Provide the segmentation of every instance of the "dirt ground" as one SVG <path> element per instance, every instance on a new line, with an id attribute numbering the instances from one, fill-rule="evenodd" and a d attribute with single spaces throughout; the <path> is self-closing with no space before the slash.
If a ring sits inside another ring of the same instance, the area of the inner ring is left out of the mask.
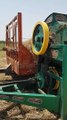
<path id="1" fill-rule="evenodd" d="M 62 120 L 57 117 L 59 116 L 50 112 L 46 109 L 41 110 L 35 107 L 24 105 L 20 105 L 15 103 L 7 102 L 3 100 L 1 100 L 0 103 L 0 120 Z M 2 68 L 6 66 L 6 61 L 5 52 L 2 51 L 0 54 L 0 68 Z M 5 74 L 4 73 L 0 73 L 0 80 L 3 80 L 5 76 Z"/>

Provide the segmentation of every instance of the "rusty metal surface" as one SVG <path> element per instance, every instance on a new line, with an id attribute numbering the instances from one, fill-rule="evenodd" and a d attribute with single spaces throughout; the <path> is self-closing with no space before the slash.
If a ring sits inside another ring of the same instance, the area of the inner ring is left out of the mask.
<path id="1" fill-rule="evenodd" d="M 12 71 L 14 71 L 16 74 L 21 75 L 30 75 L 35 73 L 35 67 L 34 60 L 33 56 L 27 48 L 23 46 L 25 45 L 22 44 L 22 14 L 20 13 L 18 13 L 17 16 L 15 16 L 13 20 L 6 26 L 6 50 L 7 60 L 8 64 L 11 63 Z"/>

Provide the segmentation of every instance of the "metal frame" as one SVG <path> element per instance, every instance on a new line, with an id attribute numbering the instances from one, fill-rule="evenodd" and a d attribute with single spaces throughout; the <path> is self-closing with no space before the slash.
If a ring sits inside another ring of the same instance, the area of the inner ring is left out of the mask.
<path id="1" fill-rule="evenodd" d="M 15 16 L 13 20 L 6 26 L 6 52 L 8 65 L 10 62 L 11 64 L 12 71 L 13 71 L 18 75 L 27 75 L 34 74 L 35 72 L 35 67 L 34 60 L 33 56 L 27 48 L 23 46 L 25 45 L 22 44 L 22 14 L 20 13 L 18 13 L 17 16 Z"/>
<path id="2" fill-rule="evenodd" d="M 21 82 L 20 84 L 16 84 L 1 86 L 0 89 L 0 100 L 5 100 L 15 102 L 17 102 L 21 104 L 25 104 L 35 106 L 41 108 L 46 108 L 51 111 L 57 112 L 57 113 L 61 114 L 61 116 L 62 120 L 67 120 L 67 93 L 66 95 L 67 89 L 67 55 L 66 57 L 67 51 L 67 45 L 58 45 L 53 48 L 55 49 L 62 49 L 63 52 L 62 57 L 62 77 L 58 77 L 58 79 L 60 82 L 60 89 L 58 93 L 58 95 L 43 94 L 33 93 L 23 93 L 23 91 L 21 91 L 20 86 Z M 52 73 L 51 76 L 56 79 L 57 77 L 58 76 L 54 76 Z M 11 89 L 12 88 L 14 89 L 13 93 Z"/>
<path id="3" fill-rule="evenodd" d="M 20 49 L 22 44 L 22 14 L 20 13 L 18 13 L 17 16 L 15 16 L 13 20 L 6 26 L 6 47 L 11 47 L 9 45 L 10 39 L 13 39 L 13 44 L 12 42 L 14 48 L 14 35 L 16 38 L 16 35 L 18 35 L 18 45 L 17 49 Z M 10 31 L 12 28 L 12 38 L 10 38 Z M 18 31 L 14 34 L 14 31 L 17 27 L 18 29 Z M 17 32 L 18 32 L 19 33 L 17 33 Z"/>

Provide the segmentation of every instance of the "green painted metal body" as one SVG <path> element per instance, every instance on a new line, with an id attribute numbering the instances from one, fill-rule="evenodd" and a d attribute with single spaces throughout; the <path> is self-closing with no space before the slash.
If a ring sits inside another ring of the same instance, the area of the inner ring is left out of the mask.
<path id="1" fill-rule="evenodd" d="M 11 92 L 6 91 L 8 92 L 1 90 L 0 93 L 0 100 L 5 100 L 19 103 L 20 104 L 25 104 L 35 106 L 41 108 L 45 108 L 51 110 L 49 111 L 54 111 L 58 113 L 59 111 L 59 100 L 60 100 L 59 96 L 51 95 L 43 94 L 31 93 L 33 94 L 29 93 L 23 93 L 19 91 L 14 92 L 16 91 L 13 92 L 9 91 Z M 12 87 L 12 86 L 7 85 L 10 87 Z M 13 85 L 14 88 L 16 86 Z M 7 91 L 7 87 L 6 85 L 6 89 Z"/>
<path id="2" fill-rule="evenodd" d="M 59 112 L 61 115 L 62 120 L 67 120 L 67 94 L 66 96 L 67 86 L 66 88 L 67 84 L 67 55 L 66 57 L 67 51 L 67 44 L 66 46 L 67 42 L 67 15 L 64 14 L 54 13 L 49 16 L 48 16 L 46 20 L 45 20 L 49 27 L 50 33 L 50 38 L 52 41 L 49 48 L 48 49 L 44 55 L 40 56 L 39 55 L 39 60 L 38 67 L 37 76 L 36 78 L 38 82 L 38 86 L 42 89 L 44 89 L 44 85 L 47 89 L 48 86 L 46 82 L 47 80 L 49 83 L 49 88 L 50 86 L 48 93 L 52 95 L 53 94 L 55 94 L 53 90 L 54 84 L 54 80 L 58 80 L 60 83 L 59 88 L 57 92 L 57 96 L 61 97 L 60 98 L 60 108 Z M 59 76 L 58 76 L 48 69 L 51 67 L 55 67 L 57 70 L 59 74 Z M 49 73 L 50 78 L 51 80 L 46 79 L 47 75 L 46 76 L 47 72 L 46 71 L 50 72 Z M 52 56 L 52 52 L 54 52 L 55 56 Z M 49 61 L 53 61 L 53 65 L 52 62 L 47 62 Z M 49 55 L 50 57 L 50 58 L 48 57 Z M 41 38 L 40 35 L 39 37 Z M 49 102 L 48 104 L 50 105 Z M 37 36 L 36 34 L 35 36 Z M 40 43 L 41 45 L 41 42 Z"/>
<path id="3" fill-rule="evenodd" d="M 57 44 L 65 44 L 63 43 L 67 41 L 67 15 L 65 14 L 55 13 L 53 13 L 47 17 L 45 21 L 48 25 L 50 30 L 50 36 L 51 34 L 54 40 L 54 45 Z"/>
<path id="4" fill-rule="evenodd" d="M 65 45 L 63 51 L 63 57 L 62 70 L 63 70 L 62 75 L 63 79 L 61 85 L 62 85 L 61 88 L 61 94 L 62 96 L 61 97 L 62 103 L 62 107 L 61 111 L 62 109 L 61 115 L 63 120 L 67 120 L 67 55 L 66 57 L 67 51 L 67 45 Z"/>
<path id="5" fill-rule="evenodd" d="M 36 76 L 35 74 L 35 80 L 37 81 L 37 85 L 39 89 L 40 88 L 45 91 L 45 87 L 49 89 L 49 91 L 44 93 L 45 94 L 39 94 L 38 92 L 30 93 L 24 93 L 23 88 L 21 84 L 21 83 L 14 84 L 10 85 L 1 86 L 0 89 L 0 100 L 5 100 L 15 102 L 17 102 L 21 104 L 25 104 L 35 106 L 41 108 L 46 108 L 51 111 L 53 111 L 61 115 L 62 120 L 67 120 L 67 93 L 66 95 L 67 89 L 67 55 L 66 57 L 67 51 L 67 43 L 66 45 L 67 37 L 67 17 L 66 15 L 53 13 L 45 20 L 49 27 L 50 31 L 50 35 L 52 38 L 50 39 L 53 39 L 53 43 L 51 43 L 50 47 L 44 55 L 39 56 L 40 59 L 38 60 L 45 60 L 43 61 L 38 61 L 37 72 Z M 60 83 L 59 87 L 55 95 L 55 91 L 53 89 L 54 85 L 54 81 L 56 81 L 57 79 Z M 50 70 L 50 67 L 54 67 L 58 70 L 59 74 L 59 76 L 54 73 Z M 37 48 L 37 47 L 38 43 L 34 43 L 37 50 L 37 51 L 40 50 L 41 46 L 42 43 L 39 44 L 40 47 Z M 57 52 L 56 56 L 52 56 L 51 52 L 53 52 L 54 50 L 56 54 Z M 36 38 L 39 37 L 41 38 L 38 33 L 38 37 L 37 35 Z M 48 84 L 47 86 L 47 81 L 45 80 L 48 80 Z M 49 78 L 45 78 L 48 76 L 49 76 Z M 56 66 L 57 64 L 57 68 Z M 42 58 L 44 59 L 41 59 Z"/>

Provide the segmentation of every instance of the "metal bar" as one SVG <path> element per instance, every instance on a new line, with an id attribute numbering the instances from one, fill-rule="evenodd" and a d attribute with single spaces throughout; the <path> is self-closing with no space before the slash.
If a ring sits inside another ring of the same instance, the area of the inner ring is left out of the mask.
<path id="1" fill-rule="evenodd" d="M 63 72 L 62 73 L 63 77 L 62 75 L 63 79 L 64 80 L 60 82 L 62 82 L 61 85 L 61 99 L 62 103 L 61 116 L 62 120 L 67 120 L 67 45 L 64 45 L 63 52 L 63 57 L 62 70 Z"/>
<path id="2" fill-rule="evenodd" d="M 38 87 L 38 92 L 41 94 L 46 94 L 44 91 L 39 88 Z"/>
<path id="3" fill-rule="evenodd" d="M 32 94 L 30 93 L 31 94 L 27 93 L 11 92 L 6 92 L 0 91 L 0 100 L 4 100 L 13 102 L 17 102 L 17 103 L 30 105 L 35 106 L 41 108 L 45 108 L 51 111 L 53 111 L 59 113 L 60 109 L 59 111 L 59 103 L 60 97 L 58 96 L 53 95 L 41 94 Z"/>
<path id="4" fill-rule="evenodd" d="M 20 51 L 21 51 L 22 41 L 22 14 L 20 13 L 18 13 L 18 46 Z"/>
<path id="5" fill-rule="evenodd" d="M 9 26 L 14 22 L 17 20 L 17 16 L 13 17 L 15 18 L 6 26 Z"/>
<path id="6" fill-rule="evenodd" d="M 0 80 L 0 87 L 7 87 L 7 85 L 9 86 L 12 85 L 17 84 L 21 83 L 19 84 L 23 83 L 27 83 L 33 81 L 31 82 L 35 83 L 35 80 L 33 78 L 29 79 L 25 80 L 27 79 L 19 79 L 15 80 L 17 79 L 13 79 L 10 81 L 11 80 L 6 80 L 4 81 Z"/>
<path id="7" fill-rule="evenodd" d="M 5 68 L 0 68 L 0 73 L 5 73 Z"/>

